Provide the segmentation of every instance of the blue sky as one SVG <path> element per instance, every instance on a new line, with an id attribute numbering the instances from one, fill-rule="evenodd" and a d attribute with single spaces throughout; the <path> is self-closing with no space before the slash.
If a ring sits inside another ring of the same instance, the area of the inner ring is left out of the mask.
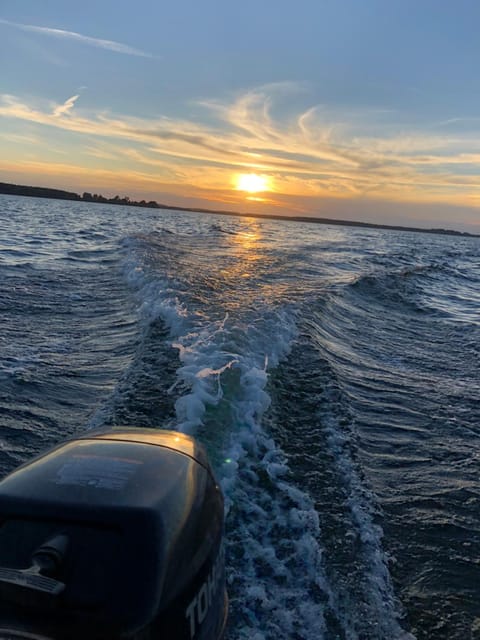
<path id="1" fill-rule="evenodd" d="M 380 222 L 479 229 L 480 124 L 478 79 L 480 4 L 471 1 L 383 0 L 214 1 L 137 2 L 1 0 L 0 9 L 0 180 L 153 199 L 166 203 L 272 213 L 315 215 Z M 239 175 L 261 175 L 264 189 L 256 193 L 239 190 Z"/>

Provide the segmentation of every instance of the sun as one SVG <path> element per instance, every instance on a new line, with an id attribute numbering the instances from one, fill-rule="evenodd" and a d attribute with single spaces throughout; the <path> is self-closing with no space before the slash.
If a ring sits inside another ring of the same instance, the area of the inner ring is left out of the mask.
<path id="1" fill-rule="evenodd" d="M 257 193 L 271 190 L 271 186 L 269 178 L 267 176 L 252 173 L 248 174 L 240 174 L 236 176 L 235 181 L 237 190 L 244 191 L 250 193 Z"/>

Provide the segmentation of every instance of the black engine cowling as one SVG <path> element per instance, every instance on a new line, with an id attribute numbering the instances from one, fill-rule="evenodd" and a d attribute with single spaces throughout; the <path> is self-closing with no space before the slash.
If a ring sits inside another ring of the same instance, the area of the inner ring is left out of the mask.
<path id="1" fill-rule="evenodd" d="M 16 470 L 0 482 L 0 639 L 43 638 L 54 640 L 116 640 L 121 638 L 139 640 L 219 640 L 224 634 L 227 612 L 223 542 L 223 498 L 214 478 L 204 450 L 195 440 L 180 433 L 149 429 L 115 428 L 107 431 L 91 432 L 61 445 Z"/>

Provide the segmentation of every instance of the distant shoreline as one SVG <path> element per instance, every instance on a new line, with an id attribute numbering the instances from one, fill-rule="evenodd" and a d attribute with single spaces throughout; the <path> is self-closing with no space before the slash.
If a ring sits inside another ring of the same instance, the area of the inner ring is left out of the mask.
<path id="1" fill-rule="evenodd" d="M 117 195 L 113 198 L 107 198 L 99 194 L 84 192 L 81 196 L 77 193 L 51 188 L 20 185 L 0 182 L 0 194 L 7 195 L 46 198 L 84 202 L 153 208 L 163 210 L 173 210 L 255 218 L 262 219 L 312 223 L 354 227 L 425 233 L 466 237 L 480 237 L 480 234 L 476 234 L 441 228 L 433 228 L 429 229 L 397 225 L 391 225 L 354 221 L 349 221 L 320 217 L 296 216 L 289 216 L 277 214 L 263 214 L 201 208 L 173 206 L 153 201 L 136 201 L 126 197 L 121 198 Z"/>

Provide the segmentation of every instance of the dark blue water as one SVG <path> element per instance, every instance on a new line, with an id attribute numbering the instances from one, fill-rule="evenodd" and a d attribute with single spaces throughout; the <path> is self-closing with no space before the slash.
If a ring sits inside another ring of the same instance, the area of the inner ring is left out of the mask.
<path id="1" fill-rule="evenodd" d="M 119 424 L 178 429 L 196 435 L 206 446 L 226 496 L 228 584 L 231 601 L 229 640 L 304 639 L 393 640 L 403 638 L 464 640 L 480 638 L 480 384 L 480 242 L 476 239 L 150 210 L 115 206 L 0 196 L 0 471 L 4 474 L 32 455 L 71 434 L 99 425 Z"/>

